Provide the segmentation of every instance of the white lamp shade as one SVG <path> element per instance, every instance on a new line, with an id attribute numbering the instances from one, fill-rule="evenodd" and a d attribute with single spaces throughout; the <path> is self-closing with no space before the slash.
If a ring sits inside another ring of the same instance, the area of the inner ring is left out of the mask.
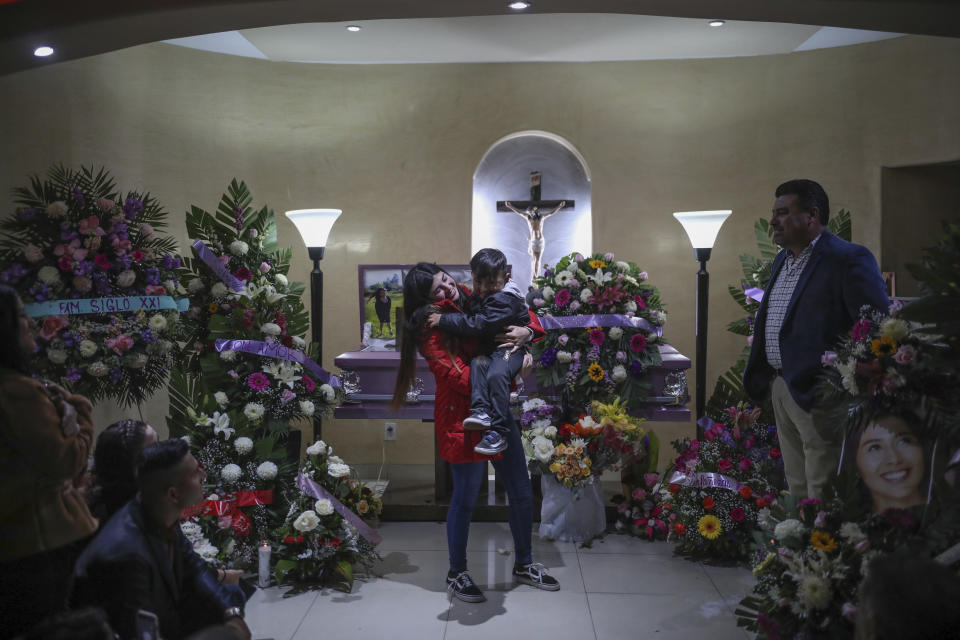
<path id="1" fill-rule="evenodd" d="M 694 249 L 711 249 L 723 223 L 731 214 L 733 210 L 716 210 L 708 211 L 674 212 L 673 216 L 680 222 L 688 235 Z"/>
<path id="2" fill-rule="evenodd" d="M 307 248 L 321 248 L 325 247 L 333 225 L 342 213 L 341 209 L 302 209 L 284 212 L 286 216 L 292 221 L 298 230 Z"/>

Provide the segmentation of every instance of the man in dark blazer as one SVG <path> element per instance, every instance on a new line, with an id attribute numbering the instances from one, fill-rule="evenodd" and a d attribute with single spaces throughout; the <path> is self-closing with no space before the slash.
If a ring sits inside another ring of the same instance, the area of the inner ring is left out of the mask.
<path id="1" fill-rule="evenodd" d="M 74 603 L 99 606 L 107 612 L 111 624 L 121 638 L 135 638 L 137 611 L 144 610 L 157 615 L 160 633 L 165 640 L 176 640 L 205 627 L 222 623 L 237 639 L 250 640 L 250 632 L 243 619 L 243 597 L 218 583 L 217 573 L 202 560 L 179 528 L 180 515 L 183 510 L 200 502 L 203 496 L 204 473 L 183 439 L 173 439 L 147 446 L 140 455 L 137 470 L 139 494 L 114 515 L 80 556 L 75 569 Z"/>
<path id="2" fill-rule="evenodd" d="M 810 180 L 792 180 L 778 186 L 770 224 L 775 242 L 783 248 L 777 256 L 755 321 L 753 343 L 744 375 L 745 391 L 757 402 L 770 394 L 776 419 L 789 490 L 795 497 L 818 497 L 824 484 L 835 471 L 839 456 L 840 425 L 815 425 L 811 413 L 823 352 L 832 349 L 857 320 L 862 306 L 867 305 L 886 311 L 889 301 L 876 260 L 866 247 L 844 241 L 826 230 L 829 214 L 828 196 L 820 185 Z"/>

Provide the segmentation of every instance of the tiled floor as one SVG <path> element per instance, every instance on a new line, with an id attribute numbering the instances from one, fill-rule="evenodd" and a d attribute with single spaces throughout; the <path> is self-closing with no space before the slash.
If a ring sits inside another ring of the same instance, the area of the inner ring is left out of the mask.
<path id="1" fill-rule="evenodd" d="M 575 640 L 678 639 L 745 640 L 752 636 L 736 626 L 733 610 L 738 600 L 749 590 L 753 580 L 747 568 L 710 567 L 673 556 L 670 543 L 651 543 L 612 533 L 586 549 L 572 543 L 539 540 L 534 529 L 534 560 L 545 564 L 563 586 L 559 592 L 546 592 L 512 582 L 512 540 L 506 523 L 473 523 L 468 548 L 468 563 L 472 575 L 487 597 L 487 601 L 476 605 L 449 599 L 443 581 L 448 566 L 444 523 L 387 523 L 380 526 L 382 559 L 371 576 L 358 578 L 351 595 L 329 590 L 285 597 L 279 588 L 258 591 L 247 605 L 247 619 L 255 637 L 282 640 L 344 639 L 355 640 L 455 640 L 477 638 L 500 640 Z"/>

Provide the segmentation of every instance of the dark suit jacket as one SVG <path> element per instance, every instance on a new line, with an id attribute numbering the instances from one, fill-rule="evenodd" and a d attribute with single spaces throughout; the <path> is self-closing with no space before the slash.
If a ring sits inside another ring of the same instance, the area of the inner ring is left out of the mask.
<path id="1" fill-rule="evenodd" d="M 889 302 L 877 263 L 869 250 L 824 231 L 816 244 L 793 293 L 780 333 L 783 376 L 797 405 L 809 412 L 814 402 L 815 384 L 822 368 L 821 357 L 824 352 L 832 349 L 857 320 L 864 304 L 886 312 Z M 744 384 L 747 394 L 757 402 L 767 396 L 774 373 L 767 361 L 765 350 L 765 330 L 769 293 L 786 259 L 787 250 L 782 250 L 773 262 L 772 274 L 756 318 L 753 343 L 744 375 Z"/>
<path id="2" fill-rule="evenodd" d="M 145 517 L 139 498 L 134 498 L 115 514 L 79 557 L 75 569 L 76 579 L 73 602 L 80 606 L 99 606 L 105 610 L 115 631 L 124 639 L 135 637 L 136 611 L 142 609 L 155 613 L 158 617 L 161 635 L 167 640 L 175 640 L 204 626 L 221 622 L 225 609 L 234 606 L 243 607 L 243 600 L 218 583 L 216 571 L 209 567 L 196 553 L 178 526 L 174 527 L 172 539 L 172 557 L 159 533 L 145 526 Z"/>

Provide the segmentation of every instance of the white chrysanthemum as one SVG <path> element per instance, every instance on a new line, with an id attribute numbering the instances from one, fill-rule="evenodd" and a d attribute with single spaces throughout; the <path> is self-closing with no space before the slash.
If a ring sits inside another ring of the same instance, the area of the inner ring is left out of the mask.
<path id="1" fill-rule="evenodd" d="M 79 345 L 79 351 L 82 357 L 91 357 L 96 353 L 97 349 L 97 345 L 93 341 L 87 340 L 82 340 Z"/>
<path id="2" fill-rule="evenodd" d="M 47 265 L 39 269 L 37 276 L 40 281 L 46 284 L 51 285 L 60 282 L 60 276 L 58 270 L 54 267 Z"/>
<path id="3" fill-rule="evenodd" d="M 64 201 L 55 201 L 48 205 L 45 210 L 47 215 L 51 217 L 60 217 L 66 214 L 69 209 Z"/>
<path id="4" fill-rule="evenodd" d="M 205 286 L 203 282 L 200 278 L 193 278 L 189 283 L 187 289 L 191 294 L 195 294 L 200 292 L 204 290 Z"/>
<path id="5" fill-rule="evenodd" d="M 543 436 L 537 436 L 533 438 L 532 445 L 534 452 L 534 457 L 542 463 L 547 463 L 553 456 L 555 445 L 551 440 Z"/>
<path id="6" fill-rule="evenodd" d="M 263 405 L 256 403 L 248 403 L 244 408 L 244 414 L 250 421 L 256 422 L 262 419 L 265 411 Z"/>
<path id="7" fill-rule="evenodd" d="M 621 365 L 616 365 L 612 370 L 610 375 L 613 381 L 617 382 L 621 382 L 626 379 L 627 375 L 625 368 Z"/>
<path id="8" fill-rule="evenodd" d="M 52 348 L 47 350 L 47 356 L 49 360 L 55 364 L 63 364 L 67 359 L 67 353 L 60 349 L 56 349 Z"/>
<path id="9" fill-rule="evenodd" d="M 261 480 L 268 481 L 275 479 L 278 473 L 278 467 L 273 461 L 265 461 L 258 466 L 256 470 L 257 475 Z"/>
<path id="10" fill-rule="evenodd" d="M 150 328 L 156 331 L 160 331 L 164 330 L 167 326 L 167 319 L 161 314 L 155 314 L 150 318 L 149 323 Z"/>
<path id="11" fill-rule="evenodd" d="M 324 441 L 318 440 L 306 449 L 306 453 L 309 455 L 324 455 L 328 453 L 328 447 Z"/>
<path id="12" fill-rule="evenodd" d="M 221 282 L 218 282 L 211 286 L 211 295 L 216 299 L 222 298 L 228 294 L 229 290 L 225 284 Z"/>
<path id="13" fill-rule="evenodd" d="M 282 287 L 286 287 L 288 284 L 288 280 L 286 276 L 279 273 L 275 275 L 274 280 L 277 286 Z"/>
<path id="14" fill-rule="evenodd" d="M 882 337 L 891 338 L 899 342 L 908 332 L 909 326 L 905 321 L 894 318 L 888 318 L 881 323 L 880 329 Z"/>
<path id="15" fill-rule="evenodd" d="M 294 347 L 300 350 L 304 350 L 306 347 L 306 341 L 302 338 L 298 336 L 293 336 L 292 339 Z"/>
<path id="16" fill-rule="evenodd" d="M 803 603 L 807 609 L 825 609 L 830 603 L 832 595 L 832 590 L 828 581 L 820 576 L 812 575 L 805 575 L 800 582 L 798 592 Z"/>
<path id="17" fill-rule="evenodd" d="M 341 463 L 333 463 L 328 465 L 328 475 L 335 477 L 343 477 L 347 476 L 350 472 L 350 468 L 348 465 Z"/>
<path id="18" fill-rule="evenodd" d="M 245 437 L 238 437 L 234 443 L 234 447 L 238 454 L 244 455 L 252 451 L 254 443 L 251 438 Z"/>
<path id="19" fill-rule="evenodd" d="M 331 403 L 335 400 L 336 396 L 335 392 L 332 386 L 328 384 L 323 384 L 319 386 L 319 390 L 322 395 L 325 402 Z"/>
<path id="20" fill-rule="evenodd" d="M 225 350 L 220 352 L 220 358 L 227 362 L 231 362 L 235 360 L 236 356 L 236 351 L 232 350 Z"/>
<path id="21" fill-rule="evenodd" d="M 319 524 L 319 519 L 313 510 L 306 510 L 293 522 L 293 527 L 299 531 L 304 533 L 315 530 Z"/>
<path id="22" fill-rule="evenodd" d="M 625 304 L 625 307 L 626 311 L 631 312 L 636 312 L 637 308 L 637 306 L 636 302 L 632 300 L 628 300 Z"/>
<path id="23" fill-rule="evenodd" d="M 555 295 L 555 290 L 548 286 L 547 286 L 542 289 L 541 296 L 544 300 L 548 302 L 552 301 Z"/>
<path id="24" fill-rule="evenodd" d="M 307 416 L 313 416 L 315 412 L 315 406 L 313 402 L 309 400 L 304 400 L 299 402 L 300 409 L 303 414 Z"/>
<path id="25" fill-rule="evenodd" d="M 617 261 L 613 264 L 617 270 L 622 272 L 626 272 L 630 270 L 630 267 L 628 263 L 624 261 Z"/>
<path id="26" fill-rule="evenodd" d="M 611 327 L 608 331 L 608 335 L 610 339 L 615 341 L 620 339 L 623 334 L 623 328 L 614 326 L 616 327 Z"/>
<path id="27" fill-rule="evenodd" d="M 784 540 L 787 538 L 802 538 L 805 533 L 805 528 L 802 522 L 796 519 L 787 519 L 775 525 L 774 532 L 774 537 L 778 540 Z"/>
<path id="28" fill-rule="evenodd" d="M 324 516 L 331 515 L 334 511 L 333 505 L 330 500 L 325 498 L 323 499 L 317 500 L 314 506 L 316 513 L 320 516 Z"/>
<path id="29" fill-rule="evenodd" d="M 553 425 L 550 425 L 545 427 L 543 431 L 543 435 L 548 438 L 552 439 L 556 437 L 558 431 L 557 427 Z"/>
<path id="30" fill-rule="evenodd" d="M 566 364 L 572 361 L 572 353 L 567 351 L 561 351 L 556 352 L 556 358 L 558 362 L 562 364 Z"/>
<path id="31" fill-rule="evenodd" d="M 221 469 L 220 476 L 223 481 L 228 484 L 232 484 L 236 482 L 241 478 L 242 472 L 240 467 L 235 464 L 231 463 L 226 465 Z"/>
<path id="32" fill-rule="evenodd" d="M 580 296 L 580 301 L 584 303 L 588 303 L 590 298 L 593 297 L 593 291 L 589 287 L 585 287 L 581 292 L 579 298 Z"/>
<path id="33" fill-rule="evenodd" d="M 96 377 L 101 377 L 107 374 L 109 369 L 105 363 L 99 361 L 92 364 L 88 367 L 87 371 L 91 376 Z"/>
<path id="34" fill-rule="evenodd" d="M 281 327 L 277 324 L 268 322 L 264 324 L 259 328 L 261 332 L 267 335 L 280 335 L 282 331 Z"/>
<path id="35" fill-rule="evenodd" d="M 522 407 L 522 412 L 529 412 L 534 410 L 546 404 L 544 400 L 540 398 L 531 398 L 523 402 Z"/>
<path id="36" fill-rule="evenodd" d="M 226 393 L 222 391 L 218 391 L 214 393 L 214 398 L 217 403 L 221 408 L 225 406 L 229 401 L 228 397 Z"/>
<path id="37" fill-rule="evenodd" d="M 249 245 L 245 242 L 241 240 L 235 240 L 229 244 L 229 249 L 232 254 L 238 256 L 242 256 L 246 254 L 249 250 Z"/>
<path id="38" fill-rule="evenodd" d="M 839 530 L 840 536 L 854 544 L 866 539 L 866 536 L 860 528 L 858 524 L 851 522 L 847 522 L 842 524 Z"/>

